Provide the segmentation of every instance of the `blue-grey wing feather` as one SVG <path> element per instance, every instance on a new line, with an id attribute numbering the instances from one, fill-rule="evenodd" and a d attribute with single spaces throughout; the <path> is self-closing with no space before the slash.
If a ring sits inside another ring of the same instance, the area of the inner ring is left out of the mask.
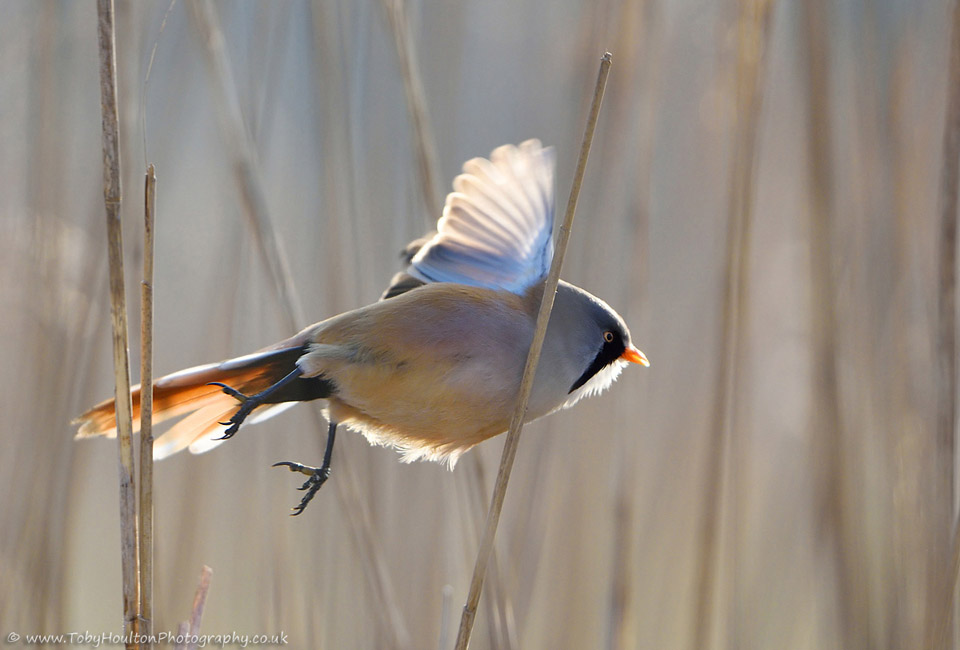
<path id="1" fill-rule="evenodd" d="M 553 180 L 555 157 L 553 148 L 544 148 L 538 140 L 529 140 L 517 146 L 507 145 L 494 149 L 489 159 L 475 158 L 464 164 L 464 172 L 454 180 L 454 192 L 448 195 L 436 234 L 422 245 L 412 259 L 405 275 L 425 282 L 449 282 L 507 290 L 519 294 L 546 277 L 553 254 L 552 229 L 554 213 Z"/>

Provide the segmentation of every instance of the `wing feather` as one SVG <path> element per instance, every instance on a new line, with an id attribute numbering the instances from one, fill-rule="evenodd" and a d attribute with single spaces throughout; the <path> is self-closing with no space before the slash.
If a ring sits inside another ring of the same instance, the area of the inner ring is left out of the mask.
<path id="1" fill-rule="evenodd" d="M 448 195 L 435 235 L 425 243 L 413 257 L 406 274 L 424 282 L 449 282 L 509 291 L 520 295 L 546 276 L 553 254 L 552 229 L 554 210 L 553 194 L 554 150 L 544 146 L 537 140 L 529 140 L 517 146 L 505 145 L 493 150 L 489 159 L 477 158 L 467 161 L 453 183 L 454 191 Z"/>

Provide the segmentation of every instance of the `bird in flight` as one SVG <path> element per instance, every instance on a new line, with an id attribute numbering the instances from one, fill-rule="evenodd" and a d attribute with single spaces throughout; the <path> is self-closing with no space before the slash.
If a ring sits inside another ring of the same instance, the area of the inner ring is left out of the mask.
<path id="1" fill-rule="evenodd" d="M 446 462 L 451 469 L 463 453 L 485 439 L 507 431 L 514 408 L 553 252 L 554 191 L 554 150 L 535 140 L 496 148 L 488 158 L 475 158 L 465 163 L 446 201 L 436 232 L 412 243 L 406 250 L 407 268 L 395 276 L 380 301 L 309 326 L 295 336 L 248 355 L 179 371 L 155 381 L 153 423 L 186 416 L 154 441 L 154 458 L 163 459 L 188 447 L 193 454 L 208 451 L 236 434 L 241 425 L 263 421 L 302 401 L 325 399 L 328 433 L 323 462 L 317 467 L 286 461 L 276 464 L 309 477 L 300 489 L 306 492 L 292 514 L 300 514 L 328 478 L 336 432 L 340 425 L 361 432 L 372 444 L 393 446 L 406 462 L 422 459 Z M 524 421 L 532 421 L 606 389 L 629 362 L 649 366 L 646 356 L 634 346 L 624 320 L 602 300 L 571 284 L 560 281 Z M 116 435 L 114 399 L 98 404 L 77 418 L 78 438 Z M 139 429 L 140 388 L 132 388 L 134 431 Z"/>

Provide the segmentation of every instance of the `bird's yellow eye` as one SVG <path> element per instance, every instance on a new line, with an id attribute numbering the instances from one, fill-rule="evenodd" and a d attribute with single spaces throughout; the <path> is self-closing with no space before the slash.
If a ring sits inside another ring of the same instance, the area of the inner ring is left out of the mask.
<path id="1" fill-rule="evenodd" d="M 604 340 L 608 343 L 609 343 L 613 342 L 615 337 L 614 336 L 613 332 L 609 331 L 605 331 L 603 335 Z"/>

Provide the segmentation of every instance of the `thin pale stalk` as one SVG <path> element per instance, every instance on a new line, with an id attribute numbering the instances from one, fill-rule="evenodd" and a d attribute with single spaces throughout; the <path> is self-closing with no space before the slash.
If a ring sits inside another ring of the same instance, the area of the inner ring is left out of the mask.
<path id="1" fill-rule="evenodd" d="M 187 650 L 187 644 L 186 640 L 189 634 L 189 622 L 181 622 L 178 624 L 177 635 L 178 642 L 175 647 L 175 650 Z"/>
<path id="2" fill-rule="evenodd" d="M 832 152 L 832 102 L 829 79 L 830 63 L 829 16 L 830 4 L 824 0 L 810 0 L 803 4 L 801 27 L 806 43 L 806 63 L 809 131 L 807 163 L 810 182 L 810 247 L 811 323 L 812 405 L 811 422 L 818 520 L 819 532 L 833 551 L 841 647 L 874 647 L 871 601 L 867 590 L 864 543 L 856 520 L 862 510 L 858 494 L 858 483 L 852 478 L 859 469 L 858 455 L 852 448 L 855 439 L 845 422 L 841 405 L 837 342 L 840 320 L 837 313 L 832 226 L 834 218 L 834 162 Z"/>
<path id="3" fill-rule="evenodd" d="M 425 217 L 432 225 L 435 214 L 439 213 L 441 198 L 437 191 L 436 172 L 436 148 L 429 120 L 422 79 L 410 36 L 409 22 L 407 18 L 405 0 L 383 0 L 393 36 L 403 81 L 408 110 L 414 133 L 413 141 Z"/>
<path id="4" fill-rule="evenodd" d="M 955 614 L 955 599 L 960 541 L 954 521 L 956 506 L 954 502 L 955 490 L 954 466 L 956 453 L 956 396 L 957 392 L 956 345 L 956 292 L 958 177 L 960 162 L 960 2 L 954 2 L 952 14 L 952 28 L 940 187 L 938 314 L 936 347 L 938 392 L 935 455 L 937 462 L 934 491 L 934 514 L 940 521 L 933 524 L 931 532 L 940 537 L 943 530 L 952 530 L 952 560 L 948 574 L 939 569 L 937 558 L 931 558 L 929 600 L 926 648 L 947 648 L 952 635 L 951 623 Z M 942 542 L 935 540 L 931 548 L 942 549 Z"/>
<path id="5" fill-rule="evenodd" d="M 612 559 L 613 570 L 610 582 L 609 627 L 607 647 L 612 649 L 633 647 L 629 632 L 633 626 L 629 623 L 630 615 L 632 576 L 630 572 L 634 524 L 631 508 L 631 500 L 625 489 L 618 489 L 615 496 Z M 618 488 L 625 483 L 621 479 Z"/>
<path id="6" fill-rule="evenodd" d="M 208 0 L 188 4 L 192 10 L 191 15 L 204 45 L 204 53 L 215 84 L 214 98 L 218 103 L 224 140 L 231 146 L 236 179 L 257 245 L 271 279 L 281 313 L 290 332 L 296 331 L 306 322 L 287 257 L 267 209 L 266 196 L 259 173 L 255 152 L 242 119 L 236 88 L 227 58 L 222 32 L 214 6 Z M 364 560 L 361 564 L 371 590 L 378 602 L 376 608 L 393 648 L 409 647 L 409 635 L 390 580 L 381 548 L 373 531 L 368 505 L 358 496 L 358 490 L 341 469 L 340 479 L 334 482 L 335 490 L 354 542 L 353 546 Z M 311 411 L 318 430 L 326 430 L 318 407 Z"/>
<path id="7" fill-rule="evenodd" d="M 113 0 L 98 0 L 97 6 L 102 123 L 104 198 L 106 211 L 110 278 L 111 312 L 119 459 L 121 554 L 125 632 L 128 648 L 136 647 L 132 640 L 139 630 L 139 613 L 136 504 L 134 477 L 134 457 L 132 445 L 132 407 L 130 389 L 126 310 L 124 288 L 122 233 L 120 214 L 122 193 L 121 189 L 114 19 Z"/>
<path id="8" fill-rule="evenodd" d="M 415 42 L 411 37 L 406 0 L 383 0 L 384 8 L 391 28 L 404 87 L 407 109 L 413 131 L 414 157 L 424 209 L 422 213 L 430 228 L 435 227 L 435 218 L 440 212 L 442 201 L 437 189 L 437 158 L 435 141 L 432 130 L 420 68 L 415 50 Z M 508 605 L 499 579 L 492 578 L 487 594 L 492 598 L 493 613 L 490 617 L 491 638 L 499 639 L 498 646 L 507 650 L 517 645 L 511 641 L 516 635 L 509 623 Z M 483 474 L 482 458 L 480 454 L 473 454 L 461 461 L 472 468 L 468 475 L 469 489 L 478 498 L 477 521 L 481 521 L 483 516 L 483 485 L 476 479 Z M 492 560 L 496 567 L 496 549 Z"/>
<path id="9" fill-rule="evenodd" d="M 405 619 L 399 607 L 384 555 L 374 531 L 369 505 L 361 497 L 353 476 L 341 471 L 338 475 L 338 480 L 333 481 L 341 511 L 345 514 L 349 526 L 346 527 L 358 555 L 362 559 L 361 563 L 368 586 L 377 602 L 377 612 L 384 628 L 384 632 L 391 640 L 390 647 L 400 650 L 411 647 L 411 642 Z M 318 428 L 325 426 L 319 409 L 315 408 L 312 412 Z"/>
<path id="10" fill-rule="evenodd" d="M 955 594 L 960 576 L 960 530 L 955 530 L 953 538 L 950 564 L 949 569 L 945 576 L 944 590 L 949 590 L 942 604 L 939 619 L 935 621 L 935 626 L 927 631 L 928 637 L 924 647 L 933 649 L 948 648 L 952 647 L 949 642 L 951 638 L 953 618 L 952 614 L 955 607 Z"/>
<path id="11" fill-rule="evenodd" d="M 448 646 L 448 626 L 451 615 L 453 592 L 453 588 L 448 584 L 443 587 L 442 592 L 442 601 L 440 621 L 440 631 L 438 647 L 439 650 L 445 650 Z"/>
<path id="12" fill-rule="evenodd" d="M 206 600 L 209 590 L 212 573 L 212 569 L 205 565 L 202 567 L 200 581 L 196 591 L 187 632 L 188 640 L 185 646 L 186 650 L 196 650 L 198 646 L 198 638 L 201 626 L 202 618 Z"/>
<path id="13" fill-rule="evenodd" d="M 218 113 L 225 142 L 230 149 L 234 172 L 244 208 L 279 301 L 285 324 L 290 331 L 297 331 L 305 321 L 300 301 L 294 288 L 293 278 L 288 259 L 273 227 L 253 145 L 243 120 L 232 72 L 227 57 L 224 40 L 215 8 L 209 0 L 188 3 L 193 21 L 202 37 L 203 51 L 215 85 L 214 99 L 218 104 Z"/>
<path id="14" fill-rule="evenodd" d="M 153 645 L 149 640 L 152 631 L 153 601 L 153 438 L 152 430 L 153 388 L 152 358 L 153 354 L 153 304 L 154 224 L 156 179 L 154 165 L 149 164 L 145 179 L 144 245 L 143 274 L 141 286 L 141 409 L 139 487 L 139 552 L 141 633 L 146 639 L 142 645 L 145 650 L 149 650 Z"/>
<path id="15" fill-rule="evenodd" d="M 651 203 L 651 172 L 653 165 L 658 107 L 662 106 L 663 32 L 662 18 L 664 3 L 660 0 L 642 0 L 620 5 L 620 15 L 615 18 L 618 54 L 621 58 L 625 49 L 628 60 L 642 62 L 621 87 L 628 94 L 618 102 L 612 102 L 606 129 L 610 158 L 627 161 L 627 176 L 610 174 L 606 181 L 611 200 L 622 200 L 621 186 L 625 178 L 632 182 L 631 199 L 637 208 L 632 235 L 618 235 L 630 239 L 625 277 L 630 288 L 625 297 L 627 308 L 622 314 L 636 332 L 650 331 L 651 323 L 647 285 L 649 274 L 649 207 Z M 638 579 L 636 568 L 640 560 L 635 551 L 637 539 L 636 508 L 643 499 L 641 486 L 642 474 L 636 470 L 641 461 L 642 435 L 615 436 L 614 485 L 612 500 L 613 532 L 611 537 L 606 648 L 610 650 L 627 650 L 636 646 L 639 616 L 635 603 L 643 590 L 643 581 Z M 617 400 L 615 404 L 617 423 L 635 423 L 636 413 L 649 411 L 651 407 L 633 400 Z M 601 208 L 595 213 L 606 214 L 618 208 Z M 650 395 L 645 391 L 637 399 L 646 400 Z"/>
<path id="16" fill-rule="evenodd" d="M 487 617 L 488 629 L 488 637 L 493 645 L 502 650 L 509 650 L 517 647 L 516 631 L 510 623 L 512 617 L 509 613 L 510 606 L 505 595 L 500 574 L 496 546 L 491 549 L 490 565 L 485 586 L 486 605 L 490 613 Z M 469 523 L 467 535 L 471 538 L 478 536 L 485 519 L 486 501 L 486 481 L 484 464 L 479 459 L 479 454 L 472 454 L 470 459 L 465 457 L 467 478 L 466 487 L 470 504 L 468 519 Z"/>
<path id="17" fill-rule="evenodd" d="M 569 239 L 578 198 L 613 55 L 608 52 L 602 56 L 592 104 L 587 123 L 565 216 L 556 238 L 554 256 L 545 283 L 534 335 L 527 358 L 520 388 L 517 406 L 512 417 L 502 455 L 493 495 L 475 565 L 466 603 L 463 610 L 455 648 L 459 650 L 467 650 L 488 563 L 491 553 L 509 479 L 516 453 L 535 374 L 553 305 L 562 265 Z"/>
<path id="18" fill-rule="evenodd" d="M 739 7 L 736 79 L 736 111 L 730 182 L 725 270 L 725 282 L 720 341 L 722 361 L 717 370 L 712 422 L 714 427 L 705 456 L 707 465 L 704 474 L 704 512 L 701 525 L 698 553 L 694 648 L 707 648 L 710 644 L 712 625 L 716 617 L 716 577 L 718 573 L 720 537 L 725 491 L 724 482 L 731 463 L 736 401 L 742 371 L 741 362 L 747 309 L 756 140 L 763 95 L 763 79 L 772 3 L 767 0 L 743 0 Z"/>

